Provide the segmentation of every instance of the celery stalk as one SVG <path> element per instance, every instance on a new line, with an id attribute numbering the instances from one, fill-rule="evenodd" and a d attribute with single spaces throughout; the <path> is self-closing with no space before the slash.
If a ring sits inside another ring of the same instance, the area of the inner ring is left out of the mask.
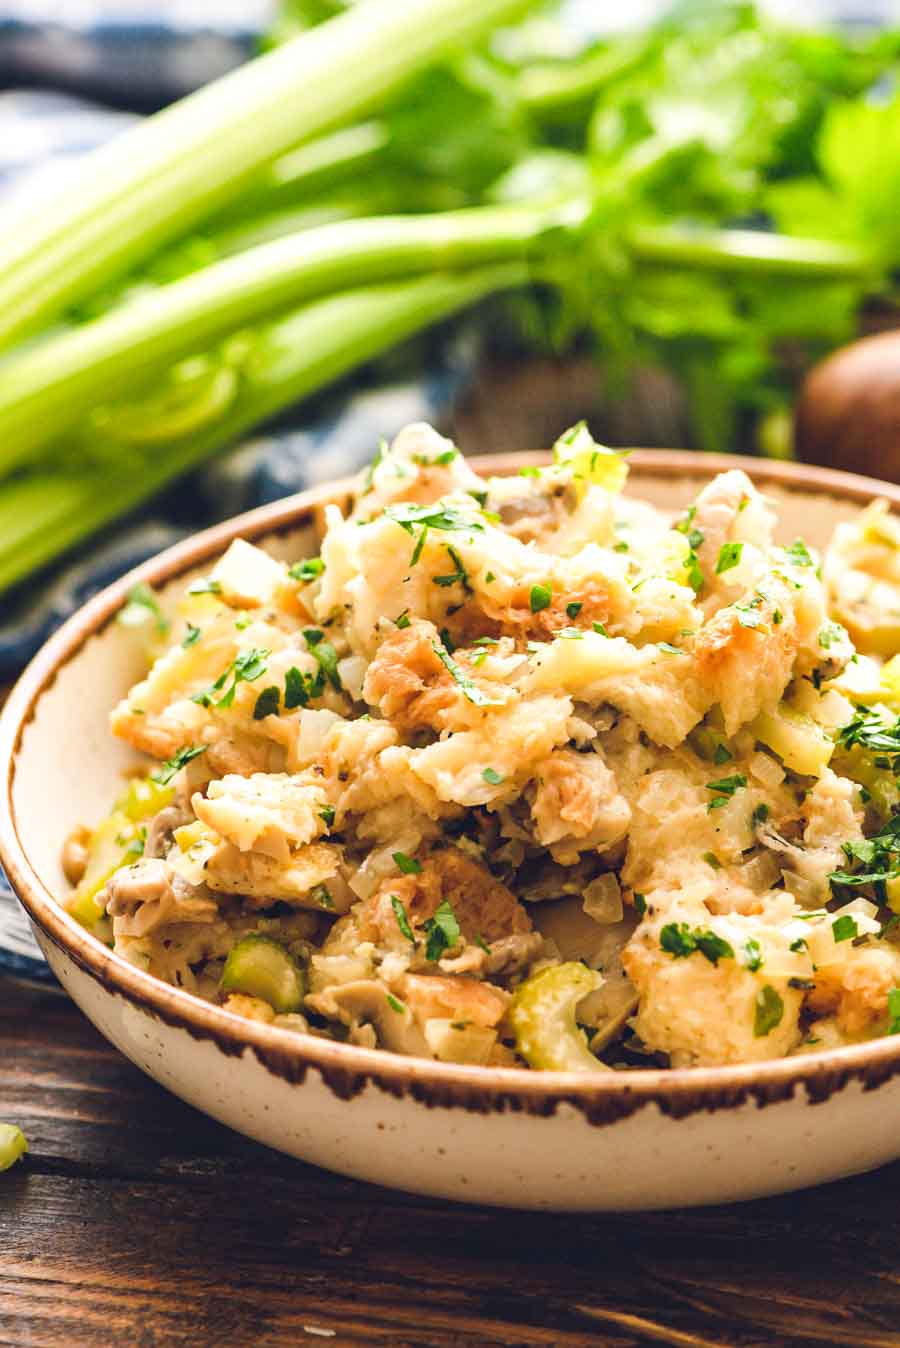
<path id="1" fill-rule="evenodd" d="M 373 109 L 412 76 L 527 9 L 529 0 L 363 0 L 342 14 L 302 34 L 131 129 L 78 164 L 77 178 L 38 199 L 32 195 L 6 213 L 0 231 L 0 347 L 57 316 L 65 307 L 126 271 L 200 220 L 244 192 L 265 166 L 297 145 Z"/>
<path id="2" fill-rule="evenodd" d="M 33 457 L 36 449 L 54 440 L 92 408 L 121 396 L 121 391 L 145 385 L 149 375 L 199 351 L 205 351 L 222 338 L 324 294 L 394 277 L 524 258 L 549 236 L 583 220 L 587 208 L 577 203 L 559 208 L 484 207 L 422 216 L 402 216 L 348 220 L 273 241 L 214 264 L 7 360 L 0 383 L 0 472 L 6 472 Z"/>
<path id="3" fill-rule="evenodd" d="M 414 333 L 496 291 L 526 284 L 529 269 L 522 263 L 512 262 L 497 266 L 351 290 L 315 302 L 262 331 L 241 373 L 237 394 L 222 413 L 192 435 L 175 442 L 150 444 L 147 453 L 136 458 L 133 445 L 123 449 L 118 462 L 76 475 L 36 474 L 11 480 L 0 495 L 0 592 L 90 533 L 133 508 L 172 479 L 203 460 L 259 422 Z"/>

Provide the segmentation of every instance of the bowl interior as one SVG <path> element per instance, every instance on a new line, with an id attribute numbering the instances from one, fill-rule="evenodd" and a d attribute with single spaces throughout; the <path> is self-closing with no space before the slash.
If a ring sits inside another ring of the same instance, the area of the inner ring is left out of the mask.
<path id="1" fill-rule="evenodd" d="M 15 757 L 11 796 L 19 841 L 40 881 L 56 897 L 69 891 L 60 864 L 60 847 L 67 834 L 78 825 L 91 825 L 106 814 L 136 756 L 132 749 L 115 741 L 108 729 L 108 712 L 145 670 L 144 660 L 133 632 L 112 620 L 85 641 L 38 696 Z M 765 487 L 779 514 L 779 534 L 784 542 L 799 536 L 820 547 L 827 542 L 837 522 L 853 513 L 859 505 L 815 488 L 787 488 L 778 485 Z M 274 555 L 292 560 L 318 551 L 318 511 L 304 510 L 298 527 L 277 530 L 257 511 L 246 526 L 227 531 L 253 540 Z M 672 512 L 685 508 L 715 468 L 672 478 L 635 463 L 628 492 Z M 229 540 L 219 538 L 175 568 L 164 558 L 148 565 L 148 579 L 159 588 L 164 606 L 173 602 L 189 580 L 204 573 Z M 329 498 L 327 493 L 316 493 L 316 505 Z M 346 501 L 346 491 L 337 490 L 338 500 Z"/>

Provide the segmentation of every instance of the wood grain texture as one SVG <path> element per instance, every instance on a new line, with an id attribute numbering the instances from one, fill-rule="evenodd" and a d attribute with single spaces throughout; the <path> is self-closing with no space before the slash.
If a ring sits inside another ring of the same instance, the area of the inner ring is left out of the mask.
<path id="1" fill-rule="evenodd" d="M 0 1177 L 0 1345 L 33 1348 L 194 1348 L 222 1344 L 274 1348 L 302 1345 L 389 1345 L 393 1348 L 449 1348 L 456 1345 L 608 1345 L 612 1348 L 659 1344 L 680 1348 L 778 1348 L 782 1345 L 843 1345 L 847 1348 L 894 1348 L 900 1341 L 900 1165 L 809 1193 L 734 1207 L 659 1214 L 610 1216 L 519 1214 L 418 1199 L 335 1177 L 278 1155 L 215 1124 L 155 1086 L 102 1040 L 71 1003 L 0 981 L 0 1117 L 23 1126 L 33 1147 L 26 1163 Z"/>

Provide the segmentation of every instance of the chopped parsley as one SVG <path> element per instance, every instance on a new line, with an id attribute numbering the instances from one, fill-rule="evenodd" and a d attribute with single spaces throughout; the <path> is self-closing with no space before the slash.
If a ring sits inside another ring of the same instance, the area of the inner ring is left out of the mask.
<path id="1" fill-rule="evenodd" d="M 384 513 L 385 517 L 400 525 L 411 536 L 417 527 L 419 531 L 410 564 L 415 565 L 420 558 L 429 530 L 434 529 L 442 531 L 483 531 L 484 527 L 480 520 L 465 514 L 457 508 L 436 503 L 422 505 L 406 502 L 400 502 L 386 507 Z"/>
<path id="2" fill-rule="evenodd" d="M 765 1037 L 782 1022 L 784 1011 L 783 999 L 772 986 L 767 984 L 757 992 L 755 1000 L 754 1023 L 754 1038 Z"/>
<path id="3" fill-rule="evenodd" d="M 311 899 L 320 907 L 326 910 L 333 911 L 335 906 L 330 892 L 325 884 L 320 884 L 311 891 Z"/>
<path id="4" fill-rule="evenodd" d="M 322 575 L 325 569 L 325 564 L 320 556 L 302 560 L 292 565 L 289 569 L 288 574 L 290 578 L 305 583 L 309 583 Z"/>
<path id="5" fill-rule="evenodd" d="M 222 593 L 222 586 L 219 580 L 212 578 L 204 578 L 193 583 L 188 590 L 188 595 L 194 595 L 209 594 L 218 595 Z"/>
<path id="6" fill-rule="evenodd" d="M 458 553 L 451 545 L 445 544 L 446 549 L 455 568 L 453 572 L 433 577 L 433 583 L 444 588 L 460 583 L 466 591 L 472 593 L 472 588 L 469 581 L 468 574 Z"/>
<path id="7" fill-rule="evenodd" d="M 900 716 L 893 723 L 885 721 L 882 715 L 873 708 L 859 706 L 851 721 L 838 731 L 838 743 L 845 748 L 857 746 L 890 757 L 900 755 Z"/>
<path id="8" fill-rule="evenodd" d="M 265 672 L 267 667 L 266 660 L 270 653 L 266 648 L 251 648 L 240 652 L 213 684 L 206 689 L 192 695 L 191 700 L 205 707 L 226 708 L 232 706 L 237 687 L 243 682 L 253 682 Z M 215 694 L 222 694 L 216 701 Z"/>
<path id="9" fill-rule="evenodd" d="M 392 854 L 394 861 L 403 874 L 419 874 L 422 870 L 421 864 L 413 858 L 402 852 L 399 851 Z"/>
<path id="10" fill-rule="evenodd" d="M 329 683 L 338 691 L 342 691 L 342 684 L 337 668 L 338 659 L 336 650 L 332 644 L 326 640 L 321 629 L 304 629 L 303 634 L 310 652 L 316 660 Z"/>
<path id="11" fill-rule="evenodd" d="M 843 914 L 832 923 L 832 935 L 835 943 L 839 943 L 856 938 L 858 934 L 858 924 L 851 914 Z"/>
<path id="12" fill-rule="evenodd" d="M 578 616 L 582 609 L 583 603 L 579 601 L 574 601 L 566 604 L 566 613 L 569 618 L 573 620 Z"/>
<path id="13" fill-rule="evenodd" d="M 682 649 L 667 642 L 662 641 L 656 643 L 658 649 L 663 652 L 670 654 L 676 654 L 680 655 L 685 653 Z"/>
<path id="14" fill-rule="evenodd" d="M 320 818 L 329 829 L 334 822 L 336 812 L 334 805 L 328 804 L 321 809 L 318 813 Z"/>
<path id="15" fill-rule="evenodd" d="M 168 785 L 179 771 L 189 762 L 206 751 L 207 745 L 193 745 L 182 748 L 172 757 L 164 762 L 159 769 L 150 773 L 150 779 L 160 785 Z"/>
<path id="16" fill-rule="evenodd" d="M 536 584 L 532 586 L 529 597 L 530 608 L 532 613 L 536 613 L 548 608 L 552 601 L 552 586 L 543 584 Z"/>
<path id="17" fill-rule="evenodd" d="M 446 651 L 452 655 L 456 649 L 455 644 L 449 631 L 446 627 L 442 627 L 439 633 L 440 639 Z"/>
<path id="18" fill-rule="evenodd" d="M 722 807 L 732 798 L 737 790 L 747 786 L 747 778 L 742 774 L 734 774 L 734 775 L 706 784 L 706 789 L 715 793 L 715 797 L 709 804 L 707 808 L 709 812 Z"/>
<path id="19" fill-rule="evenodd" d="M 444 466 L 450 463 L 458 455 L 458 451 L 455 446 L 451 447 L 431 457 L 423 454 L 412 454 L 412 461 L 419 466 L 427 467 L 434 466 Z"/>
<path id="20" fill-rule="evenodd" d="M 411 927 L 406 909 L 399 897 L 391 894 L 390 899 L 391 904 L 397 923 L 399 929 L 404 938 L 415 946 L 415 937 Z"/>
<path id="21" fill-rule="evenodd" d="M 468 701 L 477 706 L 495 706 L 502 705 L 503 699 L 495 698 L 486 693 L 467 676 L 460 667 L 451 657 L 450 653 L 432 641 L 432 648 Z"/>
<path id="22" fill-rule="evenodd" d="M 396 627 L 401 630 L 409 628 L 411 624 L 411 618 L 408 610 L 404 610 L 397 618 L 395 622 Z"/>
<path id="23" fill-rule="evenodd" d="M 702 854 L 702 859 L 715 871 L 722 869 L 722 864 L 714 853 L 710 851 L 708 851 Z"/>
<path id="24" fill-rule="evenodd" d="M 696 952 L 702 953 L 711 964 L 717 965 L 719 960 L 725 958 L 734 958 L 734 948 L 725 940 L 709 929 L 696 928 L 691 929 L 686 922 L 665 924 L 660 933 L 660 947 L 675 958 L 685 958 Z"/>
<path id="25" fill-rule="evenodd" d="M 596 633 L 604 637 L 609 637 L 609 634 L 606 628 L 602 623 L 596 621 L 592 623 L 592 630 Z"/>
<path id="26" fill-rule="evenodd" d="M 647 904 L 646 899 L 643 893 L 635 892 L 633 895 L 634 906 L 639 916 L 643 917 L 647 911 Z"/>
<path id="27" fill-rule="evenodd" d="M 474 940 L 475 944 L 487 954 L 491 955 L 491 947 L 486 942 L 481 933 L 476 933 Z"/>
<path id="28" fill-rule="evenodd" d="M 818 635 L 818 643 L 821 648 L 825 650 L 829 650 L 834 643 L 843 641 L 847 634 L 844 628 L 840 624 L 833 622 L 827 622 L 820 629 Z"/>
<path id="29" fill-rule="evenodd" d="M 181 643 L 182 649 L 188 649 L 197 643 L 201 635 L 201 628 L 188 622 L 186 634 Z"/>
<path id="30" fill-rule="evenodd" d="M 271 685 L 263 690 L 257 698 L 253 712 L 253 720 L 260 720 L 270 715 L 277 714 L 280 707 L 280 691 L 277 686 Z"/>
<path id="31" fill-rule="evenodd" d="M 744 963 L 749 972 L 756 972 L 762 967 L 764 960 L 759 942 L 754 938 L 748 938 L 743 947 Z"/>
<path id="32" fill-rule="evenodd" d="M 727 542 L 721 546 L 715 568 L 715 574 L 720 575 L 738 566 L 741 559 L 744 545 L 740 542 Z"/>
<path id="33" fill-rule="evenodd" d="M 461 934 L 459 925 L 451 905 L 445 900 L 439 906 L 432 917 L 423 924 L 427 939 L 425 955 L 427 960 L 434 962 L 438 961 L 446 951 L 452 949 L 458 944 Z"/>
<path id="34" fill-rule="evenodd" d="M 794 953 L 802 953 L 808 949 L 808 943 L 805 938 L 800 937 L 794 940 L 789 947 L 790 951 Z"/>
<path id="35" fill-rule="evenodd" d="M 833 890 L 842 886 L 857 887 L 870 884 L 875 887 L 876 897 L 882 900 L 884 896 L 880 891 L 886 881 L 900 874 L 900 815 L 894 815 L 877 833 L 866 839 L 847 841 L 841 847 L 850 864 L 860 868 L 840 870 L 830 873 L 829 880 Z"/>
<path id="36" fill-rule="evenodd" d="M 324 687 L 324 676 L 321 669 L 316 676 L 300 671 L 295 665 L 286 671 L 284 685 L 284 709 L 289 710 L 299 707 L 306 707 L 311 697 L 319 696 Z"/>
<path id="37" fill-rule="evenodd" d="M 786 557 L 791 564 L 795 566 L 806 567 L 814 567 L 815 563 L 805 543 L 802 539 L 796 539 L 789 547 L 784 549 Z"/>
<path id="38" fill-rule="evenodd" d="M 482 773 L 483 779 L 488 783 L 492 785 L 500 785 L 504 780 L 504 776 L 491 767 L 486 767 Z"/>
<path id="39" fill-rule="evenodd" d="M 386 996 L 388 1004 L 393 1011 L 398 1014 L 403 1014 L 406 1009 L 404 1003 L 388 992 Z"/>
<path id="40" fill-rule="evenodd" d="M 713 755 L 713 762 L 717 765 L 721 765 L 733 759 L 733 755 L 727 747 L 723 743 L 719 742 L 716 746 Z"/>
<path id="41" fill-rule="evenodd" d="M 751 817 L 751 826 L 756 827 L 768 819 L 770 812 L 770 807 L 765 803 L 761 803 L 754 808 Z"/>
<path id="42" fill-rule="evenodd" d="M 128 627 L 142 626 L 147 620 L 148 616 L 152 619 L 157 633 L 162 636 L 169 632 L 170 622 L 163 612 L 154 591 L 147 585 L 141 582 L 133 586 L 128 593 L 125 604 L 117 615 L 117 621 L 122 625 Z"/>

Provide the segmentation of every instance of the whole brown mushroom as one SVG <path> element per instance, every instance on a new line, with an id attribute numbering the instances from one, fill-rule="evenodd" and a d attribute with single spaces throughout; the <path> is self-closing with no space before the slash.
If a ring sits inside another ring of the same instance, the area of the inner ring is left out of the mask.
<path id="1" fill-rule="evenodd" d="M 795 449 L 799 459 L 900 483 L 900 330 L 892 330 L 865 338 L 840 349 L 810 371 L 801 390 L 795 410 Z"/>

